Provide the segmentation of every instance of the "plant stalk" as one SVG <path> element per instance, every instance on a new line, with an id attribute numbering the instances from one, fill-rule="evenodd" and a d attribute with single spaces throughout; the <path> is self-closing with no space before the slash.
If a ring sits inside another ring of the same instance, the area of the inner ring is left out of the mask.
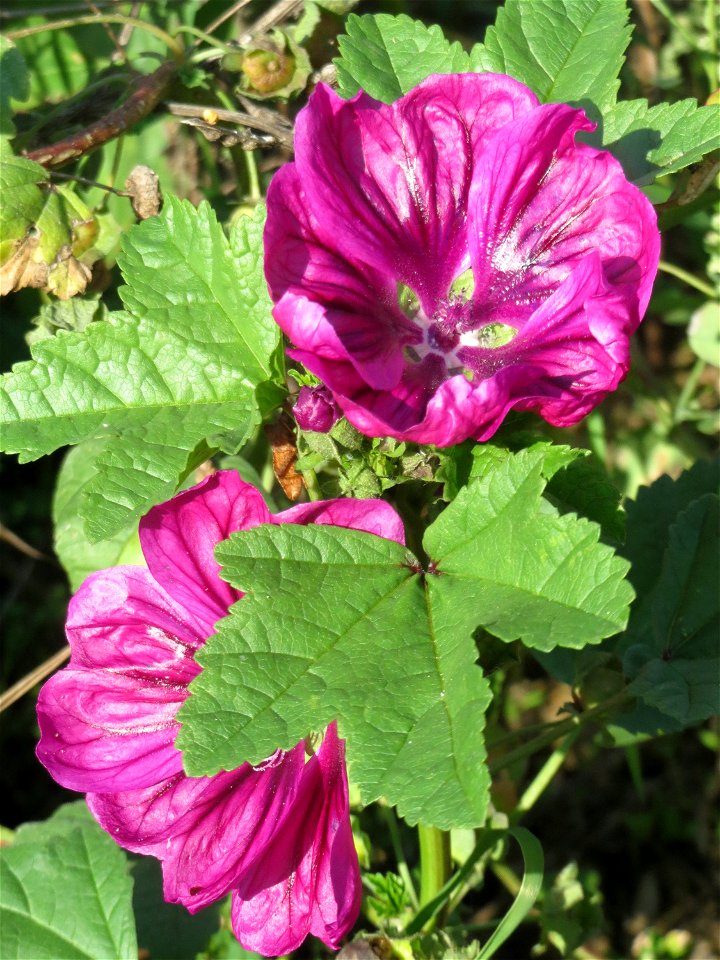
<path id="1" fill-rule="evenodd" d="M 451 869 L 450 842 L 450 833 L 421 823 L 418 826 L 421 875 L 420 904 L 421 908 L 434 899 L 450 877 Z M 443 919 L 442 912 L 438 915 L 431 917 L 422 929 L 426 932 L 432 931 L 439 920 L 441 926 Z"/>

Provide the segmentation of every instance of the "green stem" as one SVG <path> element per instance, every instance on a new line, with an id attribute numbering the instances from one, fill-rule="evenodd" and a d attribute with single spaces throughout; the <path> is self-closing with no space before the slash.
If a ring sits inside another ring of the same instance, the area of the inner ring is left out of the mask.
<path id="1" fill-rule="evenodd" d="M 676 403 L 673 415 L 673 420 L 676 424 L 683 421 L 688 410 L 688 406 L 707 364 L 703 359 L 698 358 L 690 372 Z"/>
<path id="2" fill-rule="evenodd" d="M 381 809 L 390 834 L 391 842 L 395 856 L 398 872 L 403 881 L 411 903 L 416 912 L 419 907 L 419 902 L 416 890 L 405 858 L 400 835 L 394 811 L 391 807 L 382 805 Z"/>
<path id="3" fill-rule="evenodd" d="M 662 271 L 677 278 L 705 295 L 710 299 L 714 299 L 718 296 L 718 292 L 712 286 L 697 278 L 692 274 L 680 267 L 666 261 L 661 260 L 657 267 Z"/>
<path id="4" fill-rule="evenodd" d="M 631 696 L 624 690 L 605 702 L 557 724 L 548 732 L 537 737 L 525 744 L 489 763 L 489 768 L 492 774 L 522 759 L 526 759 L 545 747 L 550 745 L 559 737 L 568 734 L 603 715 L 614 711 L 629 701 Z"/>
<path id="5" fill-rule="evenodd" d="M 309 498 L 313 502 L 318 501 L 323 499 L 322 493 L 317 476 L 314 470 L 310 469 L 302 471 L 301 470 Z"/>
<path id="6" fill-rule="evenodd" d="M 185 33 L 190 34 L 204 42 L 227 53 L 233 51 L 237 52 L 237 47 L 233 47 L 228 44 L 213 37 L 201 30 L 195 27 L 186 25 L 178 27 L 176 34 Z"/>
<path id="7" fill-rule="evenodd" d="M 84 25 L 96 25 L 100 23 L 111 23 L 128 25 L 155 35 L 171 50 L 176 61 L 181 63 L 184 58 L 184 50 L 183 45 L 165 31 L 153 24 L 138 19 L 117 14 L 92 15 L 55 21 L 11 31 L 6 34 L 8 39 L 15 40 L 40 33 L 54 30 L 71 28 Z"/>
<path id="8" fill-rule="evenodd" d="M 249 188 L 248 199 L 253 203 L 259 203 L 262 197 L 255 153 L 252 149 L 244 151 L 246 169 L 248 178 L 248 190 Z"/>
<path id="9" fill-rule="evenodd" d="M 582 728 L 578 725 L 575 729 L 568 734 L 558 748 L 550 755 L 534 778 L 525 790 L 510 818 L 511 823 L 514 824 L 531 809 L 546 789 L 563 764 L 570 750 L 581 732 Z"/>
<path id="10" fill-rule="evenodd" d="M 420 850 L 421 884 L 420 897 L 420 907 L 430 903 L 438 894 L 450 877 L 451 867 L 450 844 L 450 834 L 435 827 L 427 826 L 421 823 L 418 826 Z M 436 925 L 437 916 L 433 916 L 427 922 L 423 928 L 425 932 L 431 931 Z"/>

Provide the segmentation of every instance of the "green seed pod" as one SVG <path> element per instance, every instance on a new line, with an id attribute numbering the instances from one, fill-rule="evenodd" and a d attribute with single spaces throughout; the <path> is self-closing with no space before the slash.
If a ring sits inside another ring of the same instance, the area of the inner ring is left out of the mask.
<path id="1" fill-rule="evenodd" d="M 250 87 L 259 93 L 266 94 L 272 93 L 281 89 L 287 85 L 293 76 L 296 66 L 295 58 L 290 54 L 256 49 L 246 54 L 242 62 L 242 71 Z"/>

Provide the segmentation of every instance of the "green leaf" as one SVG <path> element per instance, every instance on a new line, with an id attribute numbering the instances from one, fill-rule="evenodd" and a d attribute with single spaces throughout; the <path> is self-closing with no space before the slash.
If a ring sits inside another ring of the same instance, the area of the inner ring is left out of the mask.
<path id="1" fill-rule="evenodd" d="M 423 545 L 444 575 L 438 582 L 449 604 L 448 612 L 470 594 L 480 626 L 506 642 L 520 638 L 526 645 L 545 652 L 557 646 L 580 648 L 618 632 L 625 626 L 633 591 L 624 579 L 629 564 L 615 556 L 611 548 L 598 543 L 599 529 L 595 523 L 570 515 L 561 516 L 541 496 L 546 483 L 542 475 L 544 450 L 520 452 L 480 480 L 465 488 L 427 531 Z"/>
<path id="2" fill-rule="evenodd" d="M 708 363 L 716 367 L 720 366 L 720 302 L 707 302 L 699 309 L 693 313 L 688 328 L 688 341 L 696 356 Z"/>
<path id="3" fill-rule="evenodd" d="M 53 335 L 59 330 L 82 332 L 91 322 L 101 319 L 107 319 L 108 311 L 99 299 L 74 297 L 69 300 L 63 301 L 53 301 L 42 306 L 37 317 L 32 320 L 34 327 L 26 336 L 26 341 L 30 345 L 40 340 Z"/>
<path id="4" fill-rule="evenodd" d="M 68 576 L 72 591 L 76 591 L 85 578 L 95 571 L 120 564 L 144 564 L 137 531 L 137 523 L 133 523 L 118 531 L 110 538 L 97 543 L 90 541 L 85 532 L 80 510 L 88 486 L 97 476 L 96 459 L 105 450 L 106 440 L 90 440 L 80 444 L 68 453 L 59 472 L 53 503 L 53 514 L 55 551 Z"/>
<path id="5" fill-rule="evenodd" d="M 720 577 L 718 531 L 720 524 L 720 498 L 715 494 L 706 494 L 691 504 L 671 527 L 661 570 L 652 597 L 650 634 L 635 620 L 631 621 L 629 638 L 637 637 L 641 642 L 627 648 L 625 654 L 625 670 L 634 680 L 629 688 L 649 705 L 686 725 L 701 721 L 720 711 L 720 657 L 717 640 L 720 630 L 720 599 L 717 588 Z"/>
<path id="6" fill-rule="evenodd" d="M 431 74 L 447 74 L 470 70 L 469 58 L 458 42 L 449 43 L 438 26 L 429 27 L 405 15 L 393 16 L 385 14 L 357 16 L 353 14 L 348 17 L 345 35 L 338 38 L 341 56 L 334 61 L 337 71 L 339 94 L 346 98 L 353 96 L 360 88 L 376 99 L 389 103 L 402 96 Z"/>
<path id="7" fill-rule="evenodd" d="M 23 57 L 12 41 L 0 34 L 0 136 L 14 136 L 15 128 L 12 118 L 11 100 L 26 101 L 29 95 L 29 74 Z"/>
<path id="8" fill-rule="evenodd" d="M 544 856 L 541 844 L 531 832 L 522 827 L 512 827 L 508 833 L 515 839 L 520 847 L 524 864 L 524 871 L 520 888 L 510 908 L 481 950 L 478 960 L 489 960 L 522 922 L 532 908 L 540 893 L 544 874 Z"/>
<path id="9" fill-rule="evenodd" d="M 256 763 L 273 752 L 280 743 L 289 748 L 312 729 L 322 729 L 336 716 L 347 746 L 352 775 L 367 803 L 383 793 L 412 823 L 421 818 L 443 826 L 481 824 L 485 814 L 489 784 L 481 735 L 490 690 L 479 669 L 474 668 L 475 651 L 468 628 L 457 638 L 444 622 L 431 616 L 427 590 L 406 563 L 406 550 L 397 543 L 352 530 L 319 526 L 301 527 L 287 525 L 259 527 L 234 536 L 216 551 L 229 581 L 243 584 L 248 595 L 221 624 L 199 659 L 205 669 L 184 713 L 179 745 L 186 749 L 185 761 L 192 775 L 255 756 Z M 352 604 L 338 601 L 352 595 Z"/>
<path id="10" fill-rule="evenodd" d="M 0 848 L 0 955 L 6 960 L 75 960 L 105 958 L 136 960 L 138 953 L 131 903 L 132 885 L 124 853 L 90 817 L 83 802 L 62 808 L 45 823 L 24 825 L 18 830 L 12 846 Z"/>
<path id="11" fill-rule="evenodd" d="M 481 736 L 490 687 L 475 664 L 477 653 L 472 637 L 478 625 L 507 641 L 521 637 L 529 645 L 548 650 L 557 644 L 580 647 L 623 629 L 632 592 L 622 578 L 628 566 L 598 541 L 599 527 L 587 521 L 561 516 L 541 498 L 543 452 L 519 454 L 465 489 L 427 531 L 422 545 L 431 560 L 426 575 L 400 545 L 358 531 L 325 527 L 267 526 L 235 534 L 215 551 L 226 579 L 246 593 L 197 657 L 204 671 L 191 686 L 191 696 L 181 712 L 182 726 L 178 741 L 190 776 L 234 768 L 247 759 L 254 764 L 337 718 L 341 735 L 345 737 L 352 776 L 366 803 L 384 794 L 411 823 L 421 820 L 444 828 L 482 824 L 487 802 L 488 779 Z"/>
<path id="12" fill-rule="evenodd" d="M 476 70 L 506 73 L 529 86 L 543 102 L 569 102 L 590 101 L 601 114 L 615 102 L 619 84 L 618 76 L 624 60 L 624 52 L 630 40 L 631 28 L 627 25 L 629 10 L 624 0 L 544 0 L 535 3 L 522 0 L 507 0 L 498 12 L 494 27 L 488 28 L 483 45 L 476 45 L 471 54 L 472 68 Z"/>
<path id="13" fill-rule="evenodd" d="M 605 113 L 596 133 L 580 135 L 584 141 L 607 149 L 620 161 L 628 179 L 639 185 L 651 184 L 657 177 L 678 171 L 698 161 L 707 154 L 720 147 L 720 105 L 698 107 L 696 100 L 687 99 L 671 104 L 664 103 L 650 108 L 646 100 L 621 101 Z"/>
<path id="14" fill-rule="evenodd" d="M 106 446 L 95 462 L 97 476 L 88 482 L 81 511 L 91 540 L 112 537 L 153 505 L 171 496 L 186 473 L 209 453 L 206 442 L 234 453 L 281 394 L 270 382 L 277 377 L 279 332 L 273 321 L 262 269 L 262 212 L 253 220 L 243 218 L 229 244 L 209 207 L 169 199 L 161 216 L 144 222 L 125 236 L 121 263 L 128 285 L 120 290 L 129 313 L 112 314 L 107 321 L 92 322 L 83 333 L 61 333 L 34 345 L 34 362 L 19 363 L 0 383 L 0 417 L 5 451 L 19 453 L 22 462 L 32 460 L 63 445 L 104 438 Z"/>

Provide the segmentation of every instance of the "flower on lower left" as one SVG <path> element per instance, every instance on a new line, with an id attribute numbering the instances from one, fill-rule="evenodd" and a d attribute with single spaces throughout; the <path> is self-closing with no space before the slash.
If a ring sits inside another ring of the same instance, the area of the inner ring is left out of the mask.
<path id="1" fill-rule="evenodd" d="M 391 506 L 379 500 L 334 500 L 297 506 L 273 516 L 259 492 L 233 472 L 223 470 L 150 512 L 140 523 L 140 539 L 147 567 L 119 566 L 90 575 L 71 600 L 66 628 L 71 650 L 70 664 L 49 680 L 41 690 L 37 706 L 41 737 L 36 754 L 54 778 L 65 787 L 86 792 L 89 808 L 102 827 L 125 849 L 155 856 L 162 862 L 165 898 L 195 911 L 233 891 L 233 930 L 243 946 L 268 956 L 291 952 L 311 932 L 334 950 L 356 921 L 360 904 L 360 880 L 350 824 L 343 742 L 332 723 L 314 756 L 306 762 L 303 741 L 287 752 L 279 751 L 255 768 L 247 764 L 211 777 L 191 778 L 183 773 L 181 753 L 173 746 L 179 727 L 175 714 L 188 695 L 187 686 L 200 670 L 193 657 L 240 594 L 221 579 L 213 547 L 234 532 L 266 523 L 320 523 L 353 528 L 403 542 L 403 525 Z"/>

